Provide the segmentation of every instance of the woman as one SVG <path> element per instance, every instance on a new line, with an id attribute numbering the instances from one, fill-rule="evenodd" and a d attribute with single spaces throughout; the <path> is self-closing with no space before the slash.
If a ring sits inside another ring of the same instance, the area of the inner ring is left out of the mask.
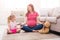
<path id="1" fill-rule="evenodd" d="M 35 31 L 39 30 L 43 28 L 43 24 L 38 20 L 38 15 L 39 17 L 38 13 L 34 10 L 34 8 L 32 4 L 29 4 L 27 8 L 26 18 L 27 18 L 26 22 L 26 26 L 25 24 L 22 29 L 27 32 L 37 32 Z"/>

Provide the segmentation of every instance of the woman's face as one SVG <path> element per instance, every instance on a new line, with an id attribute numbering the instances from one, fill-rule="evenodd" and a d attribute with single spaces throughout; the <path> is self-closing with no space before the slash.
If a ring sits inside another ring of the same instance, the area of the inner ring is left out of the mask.
<path id="1" fill-rule="evenodd" d="M 32 11 L 32 7 L 30 5 L 29 7 L 28 5 L 27 10 L 31 12 Z"/>

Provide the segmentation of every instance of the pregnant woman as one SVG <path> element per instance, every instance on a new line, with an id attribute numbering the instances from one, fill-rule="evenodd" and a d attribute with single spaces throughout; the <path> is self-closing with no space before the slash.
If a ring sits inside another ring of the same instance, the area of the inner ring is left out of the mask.
<path id="1" fill-rule="evenodd" d="M 29 4 L 27 7 L 26 20 L 26 22 L 22 29 L 27 32 L 37 32 L 35 31 L 39 30 L 43 28 L 43 24 L 38 20 L 38 15 L 39 17 L 38 13 L 34 10 L 34 8 L 32 4 Z"/>

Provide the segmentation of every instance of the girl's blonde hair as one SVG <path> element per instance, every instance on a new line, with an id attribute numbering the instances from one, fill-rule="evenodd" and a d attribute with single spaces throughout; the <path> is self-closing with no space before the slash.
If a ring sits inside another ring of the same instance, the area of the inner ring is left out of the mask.
<path id="1" fill-rule="evenodd" d="M 10 22 L 14 17 L 15 19 L 15 15 L 10 15 L 8 18 L 8 23 L 10 23 Z"/>

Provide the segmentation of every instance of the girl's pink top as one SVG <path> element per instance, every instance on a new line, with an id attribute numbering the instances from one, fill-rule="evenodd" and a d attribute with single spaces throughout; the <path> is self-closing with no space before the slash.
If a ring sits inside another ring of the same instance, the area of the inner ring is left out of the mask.
<path id="1" fill-rule="evenodd" d="M 27 24 L 29 27 L 33 27 L 36 26 L 37 22 L 37 18 L 38 14 L 37 12 L 32 12 L 34 13 L 28 13 L 26 14 L 27 18 Z"/>

